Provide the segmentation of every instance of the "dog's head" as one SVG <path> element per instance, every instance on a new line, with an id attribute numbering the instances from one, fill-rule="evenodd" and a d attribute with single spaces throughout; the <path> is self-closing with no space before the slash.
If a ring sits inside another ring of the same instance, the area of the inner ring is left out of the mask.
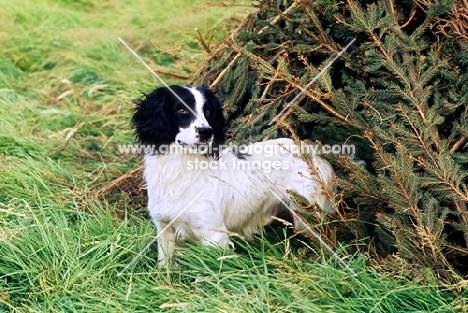
<path id="1" fill-rule="evenodd" d="M 132 119 L 132 123 L 137 138 L 141 144 L 157 146 L 175 144 L 182 146 L 210 145 L 217 146 L 224 143 L 225 138 L 224 135 L 225 121 L 220 102 L 212 91 L 206 87 L 179 86 L 176 85 L 168 87 L 162 87 L 155 90 L 136 101 L 136 107 Z"/>

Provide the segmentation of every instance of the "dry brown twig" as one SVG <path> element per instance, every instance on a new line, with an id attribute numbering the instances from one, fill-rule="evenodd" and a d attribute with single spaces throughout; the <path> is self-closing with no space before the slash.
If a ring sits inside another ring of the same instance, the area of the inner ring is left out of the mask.
<path id="1" fill-rule="evenodd" d="M 197 37 L 196 37 L 198 41 L 205 51 L 205 52 L 210 53 L 211 53 L 211 51 L 209 47 L 211 40 L 213 36 L 213 31 L 210 36 L 211 36 L 208 42 L 205 41 L 199 29 L 200 28 L 195 28 L 195 32 L 197 33 Z"/>
<path id="2" fill-rule="evenodd" d="M 225 69 L 220 73 L 216 79 L 210 86 L 210 88 L 213 88 L 218 85 L 218 84 L 223 77 L 227 72 L 228 70 L 232 68 L 237 61 L 242 55 L 243 54 L 238 53 L 231 61 Z"/>
<path id="3" fill-rule="evenodd" d="M 143 166 L 139 166 L 139 167 L 132 169 L 126 173 L 107 183 L 92 193 L 93 197 L 99 198 L 104 197 L 118 190 L 123 190 L 128 191 L 134 193 L 141 193 L 141 190 L 144 189 L 145 184 L 143 178 Z"/>

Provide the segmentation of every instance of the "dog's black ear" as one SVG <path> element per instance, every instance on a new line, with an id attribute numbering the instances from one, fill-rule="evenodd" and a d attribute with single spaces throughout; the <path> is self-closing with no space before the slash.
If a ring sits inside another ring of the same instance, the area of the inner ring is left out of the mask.
<path id="1" fill-rule="evenodd" d="M 169 144 L 173 142 L 177 133 L 177 128 L 174 122 L 168 98 L 168 94 L 169 92 L 166 87 L 161 87 L 135 101 L 136 107 L 135 107 L 131 122 L 134 129 L 137 140 L 142 144 L 158 145 Z"/>
<path id="2" fill-rule="evenodd" d="M 225 134 L 226 122 L 224 117 L 223 112 L 222 106 L 218 98 L 212 90 L 205 86 L 197 87 L 202 93 L 205 97 L 206 102 L 205 105 L 205 109 L 209 109 L 210 113 L 206 118 L 209 124 L 214 130 L 214 143 L 218 145 L 224 144 L 225 140 Z"/>

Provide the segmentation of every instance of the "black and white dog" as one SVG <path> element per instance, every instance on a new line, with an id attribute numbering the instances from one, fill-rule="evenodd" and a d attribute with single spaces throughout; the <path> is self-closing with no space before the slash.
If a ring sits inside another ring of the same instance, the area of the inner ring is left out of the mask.
<path id="1" fill-rule="evenodd" d="M 279 139 L 260 142 L 247 146 L 240 153 L 224 145 L 225 122 L 220 102 L 212 91 L 205 87 L 172 86 L 159 88 L 137 101 L 132 121 L 139 144 L 154 146 L 154 153 L 145 155 L 145 165 L 144 176 L 147 184 L 149 212 L 158 232 L 158 263 L 163 266 L 172 257 L 175 245 L 189 239 L 198 241 L 206 245 L 232 246 L 230 235 L 237 234 L 248 239 L 282 210 L 286 210 L 282 202 L 289 204 L 291 200 L 288 195 L 291 191 L 301 195 L 327 213 L 333 213 L 333 169 L 327 161 L 318 155 L 307 155 L 311 169 L 301 156 L 299 146 L 289 139 Z M 301 228 L 300 224 L 295 221 L 295 226 Z"/>

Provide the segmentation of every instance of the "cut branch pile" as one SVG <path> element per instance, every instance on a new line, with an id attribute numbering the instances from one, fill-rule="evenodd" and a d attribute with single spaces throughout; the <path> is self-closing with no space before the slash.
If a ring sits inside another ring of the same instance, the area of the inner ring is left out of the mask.
<path id="1" fill-rule="evenodd" d="M 468 52 L 468 7 L 465 1 L 353 1 L 273 1 L 260 1 L 260 9 L 249 16 L 237 32 L 231 35 L 197 74 L 195 84 L 205 83 L 217 91 L 224 103 L 233 141 L 244 142 L 286 136 L 331 144 L 338 143 L 355 144 L 357 157 L 366 161 L 367 167 L 361 167 L 343 156 L 331 156 L 339 170 L 345 173 L 340 182 L 342 200 L 339 204 L 343 221 L 337 225 L 337 237 L 347 238 L 342 229 L 349 229 L 357 241 L 365 237 L 372 238 L 371 250 L 375 255 L 392 259 L 398 255 L 419 266 L 432 268 L 444 280 L 459 279 L 466 274 L 468 261 L 467 156 Z M 345 45 L 352 38 L 357 38 L 357 43 L 298 99 L 271 128 L 267 125 Z M 344 222 L 352 218 L 358 222 Z M 326 235 L 333 237 L 328 228 Z"/>
<path id="2" fill-rule="evenodd" d="M 328 155 L 341 175 L 340 183 L 339 220 L 322 230 L 328 241 L 367 242 L 366 250 L 380 261 L 402 259 L 413 268 L 432 268 L 444 282 L 461 280 L 468 270 L 468 191 L 466 187 L 468 171 L 467 139 L 468 135 L 468 24 L 468 7 L 465 0 L 449 1 L 424 0 L 412 1 L 343 1 L 319 0 L 315 1 L 261 0 L 257 10 L 249 15 L 243 22 L 210 56 L 194 77 L 193 84 L 206 84 L 216 90 L 224 105 L 231 140 L 242 143 L 284 136 L 330 144 L 353 144 L 356 148 L 355 157 L 365 161 L 366 166 L 360 166 L 343 155 Z M 340 51 L 354 37 L 357 42 L 287 110 L 271 127 L 267 125 Z"/>

